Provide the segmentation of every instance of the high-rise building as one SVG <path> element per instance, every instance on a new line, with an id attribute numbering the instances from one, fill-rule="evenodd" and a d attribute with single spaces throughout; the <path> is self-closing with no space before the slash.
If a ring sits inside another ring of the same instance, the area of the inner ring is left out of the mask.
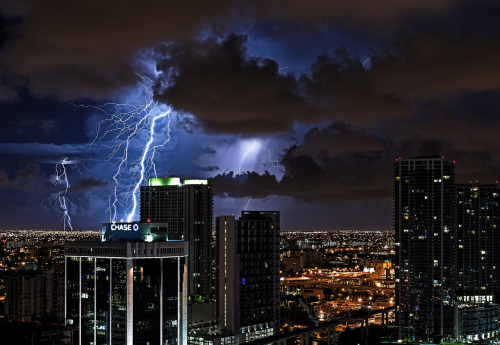
<path id="1" fill-rule="evenodd" d="M 141 186 L 140 193 L 140 221 L 145 223 L 149 222 L 166 224 L 169 239 L 181 239 L 189 242 L 188 270 L 188 300 L 192 303 L 210 300 L 213 294 L 212 265 L 212 244 L 213 208 L 213 195 L 209 180 L 186 179 L 182 181 L 177 176 L 168 178 L 151 178 L 148 186 Z"/>
<path id="2" fill-rule="evenodd" d="M 477 296 L 498 295 L 500 288 L 500 189 L 497 184 L 482 185 L 478 183 L 470 184 L 457 184 L 457 228 L 458 242 L 457 257 L 458 279 L 458 293 L 463 296 Z"/>
<path id="3" fill-rule="evenodd" d="M 84 345 L 96 344 L 149 345 L 161 345 L 168 344 L 183 345 L 187 344 L 187 297 L 185 260 L 188 252 L 187 243 L 183 241 L 166 241 L 165 225 L 160 223 L 104 223 L 102 241 L 85 241 L 67 242 L 65 246 L 65 271 L 66 295 L 65 318 L 66 324 L 73 329 L 73 344 Z"/>
<path id="4" fill-rule="evenodd" d="M 225 336 L 232 335 L 238 337 L 240 343 L 278 334 L 280 321 L 280 213 L 276 211 L 242 211 L 241 217 L 237 220 L 232 216 L 224 216 L 216 217 L 216 231 L 218 258 L 218 312 L 219 328 Z"/>
<path id="5" fill-rule="evenodd" d="M 448 338 L 454 336 L 453 325 L 453 317 L 455 301 L 456 275 L 455 269 L 456 257 L 456 213 L 455 180 L 454 163 L 448 162 L 441 157 L 431 156 L 408 159 L 398 159 L 394 166 L 394 217 L 396 260 L 396 321 L 399 328 L 399 338 L 422 340 Z"/>

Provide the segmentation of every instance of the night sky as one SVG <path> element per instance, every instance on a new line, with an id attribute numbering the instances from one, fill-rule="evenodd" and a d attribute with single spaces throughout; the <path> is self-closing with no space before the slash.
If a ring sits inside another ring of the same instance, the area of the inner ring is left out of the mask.
<path id="1" fill-rule="evenodd" d="M 418 0 L 342 1 L 333 0 L 179 1 L 75 1 L 59 0 L 37 1 L 5 0 L 0 3 L 0 204 L 0 229 L 23 228 L 64 228 L 64 210 L 68 212 L 74 229 L 99 229 L 102 221 L 121 220 L 132 210 L 132 192 L 141 175 L 140 157 L 150 138 L 153 117 L 163 114 L 155 123 L 152 147 L 157 147 L 153 158 L 150 150 L 144 164 L 147 176 L 178 176 L 184 178 L 213 178 L 216 215 L 239 214 L 241 210 L 281 210 L 282 229 L 392 229 L 392 172 L 394 159 L 439 154 L 456 163 L 457 182 L 493 183 L 500 179 L 500 7 L 499 1 Z M 60 177 L 65 169 L 69 186 Z"/>

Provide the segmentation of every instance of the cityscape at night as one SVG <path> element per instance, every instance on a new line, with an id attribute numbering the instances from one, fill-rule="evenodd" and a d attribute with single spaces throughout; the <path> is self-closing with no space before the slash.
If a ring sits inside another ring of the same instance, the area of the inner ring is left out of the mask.
<path id="1" fill-rule="evenodd" d="M 500 20 L 500 3 L 495 0 L 382 0 L 375 2 L 327 0 L 173 2 L 152 0 L 147 5 L 128 0 L 117 3 L 94 0 L 80 2 L 7 0 L 0 2 L 0 144 L 0 344 L 137 345 L 239 345 L 500 344 Z"/>

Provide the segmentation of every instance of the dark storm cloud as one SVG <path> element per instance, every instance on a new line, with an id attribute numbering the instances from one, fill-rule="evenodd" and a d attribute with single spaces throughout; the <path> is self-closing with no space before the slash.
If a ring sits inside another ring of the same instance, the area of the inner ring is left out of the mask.
<path id="1" fill-rule="evenodd" d="M 8 188 L 10 181 L 8 177 L 8 175 L 6 171 L 2 170 L 0 170 L 0 189 L 7 188 Z"/>
<path id="2" fill-rule="evenodd" d="M 17 96 L 17 91 L 5 85 L 0 84 L 0 102 L 11 101 L 15 100 Z"/>
<path id="3" fill-rule="evenodd" d="M 23 190 L 45 190 L 48 194 L 66 190 L 65 185 L 53 185 L 50 181 L 51 176 L 47 175 L 47 173 L 42 171 L 40 164 L 30 163 L 15 172 L 14 173 L 14 177 L 10 180 L 7 171 L 0 170 L 0 188 L 6 189 Z M 107 182 L 100 181 L 93 178 L 80 178 L 77 182 L 71 189 L 72 190 L 81 191 L 107 185 Z"/>
<path id="4" fill-rule="evenodd" d="M 498 37 L 482 37 L 475 35 L 468 35 L 464 37 L 453 37 L 450 32 L 439 32 L 430 31 L 415 34 L 400 42 L 397 48 L 397 55 L 374 58 L 370 72 L 370 79 L 375 88 L 381 92 L 397 94 L 405 100 L 420 99 L 435 99 L 450 96 L 456 96 L 463 92 L 476 92 L 500 89 L 500 78 L 496 77 L 500 74 L 500 48 L 498 44 Z"/>
<path id="5" fill-rule="evenodd" d="M 175 44 L 166 46 L 159 54 L 160 56 L 157 67 L 163 74 L 169 87 L 159 91 L 158 99 L 172 105 L 175 109 L 195 115 L 200 125 L 209 132 L 224 133 L 273 133 L 289 130 L 295 121 L 316 121 L 320 118 L 318 112 L 306 103 L 299 93 L 298 85 L 293 75 L 281 75 L 278 70 L 278 64 L 273 60 L 256 57 L 247 57 L 245 48 L 246 36 L 230 35 L 220 43 L 213 39 L 190 45 Z"/>
<path id="6" fill-rule="evenodd" d="M 41 171 L 40 165 L 36 164 L 28 164 L 15 172 L 14 177 L 15 178 L 9 179 L 8 173 L 2 170 L 0 172 L 0 188 L 3 189 L 26 190 L 31 190 L 42 189 L 47 188 L 47 179 Z"/>
<path id="7" fill-rule="evenodd" d="M 391 90 L 380 91 L 375 88 L 371 79 L 371 73 L 365 69 L 359 58 L 351 57 L 345 48 L 335 50 L 334 56 L 323 55 L 318 57 L 316 61 L 312 66 L 312 76 L 303 75 L 300 79 L 300 83 L 309 101 L 312 102 L 324 112 L 331 114 L 337 119 L 361 122 L 375 122 L 385 117 L 409 115 L 412 111 L 411 106 L 403 101 Z"/>
<path id="8" fill-rule="evenodd" d="M 296 0 L 286 0 L 274 1 L 261 0 L 252 2 L 258 16 L 262 18 L 282 18 L 293 22 L 298 21 L 311 26 L 322 24 L 344 25 L 353 28 L 363 28 L 367 31 L 381 33 L 386 32 L 401 24 L 403 21 L 424 16 L 443 14 L 464 1 L 458 0 L 409 0 L 405 1 L 391 0 L 372 1 L 356 0 L 347 1 L 339 0 L 312 0 L 308 1 Z"/>
<path id="9" fill-rule="evenodd" d="M 124 87 L 132 85 L 137 79 L 134 73 L 137 69 L 135 58 L 141 49 L 149 48 L 160 42 L 189 38 L 206 22 L 223 15 L 230 1 L 220 0 L 207 2 L 187 1 L 151 1 L 146 5 L 141 5 L 132 0 L 116 2 L 93 0 L 78 2 L 70 2 L 59 0 L 41 2 L 33 1 L 10 0 L 1 2 L 0 9 L 5 17 L 18 19 L 16 27 L 17 31 L 15 36 L 8 44 L 3 60 L 11 72 L 29 79 L 29 88 L 37 95 L 55 95 L 64 100 L 90 97 L 100 99 L 112 96 Z"/>
<path id="10" fill-rule="evenodd" d="M 244 36 L 230 35 L 222 43 L 212 39 L 189 45 L 169 45 L 159 52 L 158 68 L 162 72 L 168 86 L 160 90 L 158 98 L 178 110 L 193 114 L 199 125 L 211 132 L 222 133 L 270 133 L 287 131 L 296 121 L 311 122 L 332 119 L 364 124 L 375 124 L 388 118 L 407 118 L 416 113 L 416 102 L 439 99 L 443 97 L 453 98 L 465 93 L 496 90 L 500 87 L 499 71 L 500 50 L 495 43 L 497 39 L 471 36 L 454 38 L 442 31 L 438 35 L 433 32 L 415 33 L 399 39 L 398 43 L 372 57 L 370 69 L 365 68 L 359 57 L 351 56 L 345 48 L 340 48 L 330 55 L 326 54 L 319 56 L 311 66 L 311 75 L 303 75 L 297 80 L 294 75 L 283 75 L 278 73 L 278 65 L 274 60 L 247 56 Z"/>
<path id="11" fill-rule="evenodd" d="M 472 34 L 462 37 L 455 37 L 443 28 L 440 32 L 432 31 L 419 32 L 407 36 L 388 48 L 389 53 L 381 52 L 371 58 L 371 65 L 369 69 L 365 69 L 359 58 L 350 56 L 345 49 L 339 49 L 332 55 L 319 56 L 312 66 L 312 75 L 302 76 L 300 81 L 304 94 L 320 108 L 331 113 L 333 118 L 362 123 L 374 123 L 379 120 L 398 117 L 406 118 L 419 111 L 415 109 L 416 101 L 428 100 L 453 99 L 467 93 L 500 90 L 500 63 L 500 49 L 497 43 L 498 37 L 480 37 Z"/>
<path id="12" fill-rule="evenodd" d="M 77 144 L 65 144 L 61 145 L 40 143 L 0 143 L 0 153 L 3 153 L 19 155 L 47 156 L 50 155 L 54 156 L 67 155 L 78 154 L 85 151 L 89 149 L 83 145 Z"/>
<path id="13" fill-rule="evenodd" d="M 299 200 L 316 203 L 331 202 L 349 202 L 363 200 L 383 200 L 391 197 L 391 169 L 394 156 L 389 153 L 386 146 L 374 136 L 368 134 L 361 129 L 339 123 L 335 123 L 324 129 L 312 129 L 305 136 L 304 142 L 300 145 L 295 145 L 289 148 L 282 157 L 281 162 L 285 169 L 285 174 L 281 180 L 277 181 L 276 177 L 267 173 L 260 175 L 254 172 L 237 175 L 232 173 L 217 175 L 213 181 L 215 190 L 223 195 L 238 197 L 264 197 L 273 195 L 294 197 Z"/>
<path id="14" fill-rule="evenodd" d="M 500 120 L 481 121 L 480 115 L 470 114 L 465 117 L 452 109 L 443 109 L 441 105 L 436 105 L 431 109 L 426 111 L 426 113 L 406 119 L 400 119 L 390 123 L 391 130 L 397 140 L 403 142 L 408 140 L 425 141 L 434 140 L 443 142 L 457 150 L 474 152 L 490 150 L 500 150 L 500 144 L 499 138 L 500 128 Z"/>
<path id="15" fill-rule="evenodd" d="M 37 117 L 24 118 L 22 117 L 9 121 L 9 125 L 16 131 L 21 134 L 34 129 L 37 130 L 41 130 L 42 133 L 47 134 L 51 134 L 55 131 L 60 127 L 61 120 L 48 118 L 46 116 L 45 118 L 37 116 Z"/>
<path id="16" fill-rule="evenodd" d="M 300 149 L 291 148 L 282 162 L 286 167 L 286 172 L 283 180 L 277 181 L 275 176 L 265 173 L 261 175 L 254 172 L 249 172 L 237 175 L 230 173 L 218 175 L 213 178 L 214 191 L 224 196 L 237 197 L 248 197 L 261 198 L 271 196 L 288 196 L 298 200 L 314 203 L 337 203 L 373 200 L 389 200 L 391 196 L 391 171 L 390 166 L 393 160 L 383 157 L 358 157 L 351 155 L 340 157 L 331 157 L 321 165 L 312 157 Z"/>
<path id="17" fill-rule="evenodd" d="M 0 73 L 0 102 L 9 102 L 14 101 L 18 98 L 17 89 L 23 84 L 17 80 L 13 80 L 8 77 L 4 76 L 3 77 L 1 71 Z"/>
<path id="18" fill-rule="evenodd" d="M 406 1 L 382 0 L 377 2 L 312 0 L 307 3 L 299 0 L 274 2 L 260 1 L 251 3 L 233 0 L 216 0 L 208 2 L 188 1 L 150 1 L 144 6 L 135 1 L 127 0 L 118 3 L 95 0 L 72 2 L 60 0 L 41 1 L 7 0 L 0 3 L 0 10 L 5 20 L 3 26 L 7 36 L 2 61 L 12 75 L 25 79 L 30 90 L 37 95 L 55 95 L 63 100 L 88 98 L 101 99 L 113 96 L 125 87 L 130 86 L 137 81 L 136 72 L 142 69 L 137 59 L 141 56 L 146 59 L 145 51 L 160 43 L 188 40 L 207 29 L 224 34 L 241 26 L 241 23 L 272 19 L 287 22 L 293 27 L 305 23 L 311 30 L 326 23 L 360 28 L 370 31 L 386 31 L 395 27 L 404 20 L 443 13 L 462 1 L 454 0 L 410 0 Z M 0 99 L 11 100 L 16 96 L 12 85 L 0 83 Z"/>
<path id="19" fill-rule="evenodd" d="M 216 193 L 220 195 L 231 197 L 246 197 L 250 196 L 256 198 L 264 198 L 271 195 L 279 195 L 280 186 L 275 176 L 271 175 L 267 172 L 263 174 L 259 174 L 255 172 L 248 172 L 236 175 L 232 172 L 221 174 L 211 179 L 211 183 L 213 186 Z"/>
<path id="20" fill-rule="evenodd" d="M 389 116 L 399 117 L 410 115 L 413 110 L 411 104 L 403 101 L 394 93 L 377 90 L 373 85 L 372 74 L 364 68 L 359 58 L 349 56 L 346 49 L 338 49 L 333 56 L 322 55 L 312 64 L 312 76 L 302 75 L 298 82 L 294 74 L 281 75 L 276 61 L 259 57 L 249 57 L 246 52 L 246 37 L 231 34 L 222 43 L 212 39 L 189 45 L 171 44 L 158 51 L 158 70 L 162 72 L 162 76 L 157 86 L 157 98 L 180 111 L 193 114 L 200 125 L 209 132 L 222 133 L 267 134 L 287 131 L 297 122 L 313 123 L 326 119 L 337 119 L 362 123 L 372 123 Z M 189 122 L 192 126 L 193 119 L 189 118 Z"/>
<path id="21" fill-rule="evenodd" d="M 212 172 L 220 170 L 220 167 L 218 166 L 208 166 L 204 167 L 202 167 L 201 166 L 200 171 Z"/>
<path id="22" fill-rule="evenodd" d="M 354 153 L 359 152 L 372 152 L 384 150 L 383 142 L 375 136 L 368 133 L 362 128 L 345 123 L 338 123 L 334 123 L 322 129 L 314 128 L 307 133 L 304 138 L 304 146 L 305 146 L 314 150 L 321 151 L 331 156 L 348 152 Z"/>
<path id="23" fill-rule="evenodd" d="M 84 191 L 95 188 L 106 186 L 109 184 L 107 181 L 98 180 L 91 177 L 89 178 L 82 178 L 78 180 L 76 185 L 72 186 L 71 189 L 72 192 L 77 191 Z"/>

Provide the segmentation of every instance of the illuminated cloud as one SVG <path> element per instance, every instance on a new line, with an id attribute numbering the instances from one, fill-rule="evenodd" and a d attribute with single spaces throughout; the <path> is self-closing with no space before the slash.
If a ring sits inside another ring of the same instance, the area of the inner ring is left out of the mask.
<path id="1" fill-rule="evenodd" d="M 265 134 L 290 131 L 295 121 L 313 122 L 321 119 L 320 114 L 301 97 L 297 82 L 293 75 L 283 75 L 279 73 L 278 64 L 273 60 L 256 57 L 248 57 L 246 53 L 246 36 L 230 35 L 220 43 L 213 38 L 189 45 L 174 44 L 166 46 L 158 52 L 158 69 L 162 74 L 162 81 L 167 87 L 158 86 L 158 99 L 177 110 L 194 115 L 198 124 L 208 132 L 217 133 L 242 133 Z"/>

